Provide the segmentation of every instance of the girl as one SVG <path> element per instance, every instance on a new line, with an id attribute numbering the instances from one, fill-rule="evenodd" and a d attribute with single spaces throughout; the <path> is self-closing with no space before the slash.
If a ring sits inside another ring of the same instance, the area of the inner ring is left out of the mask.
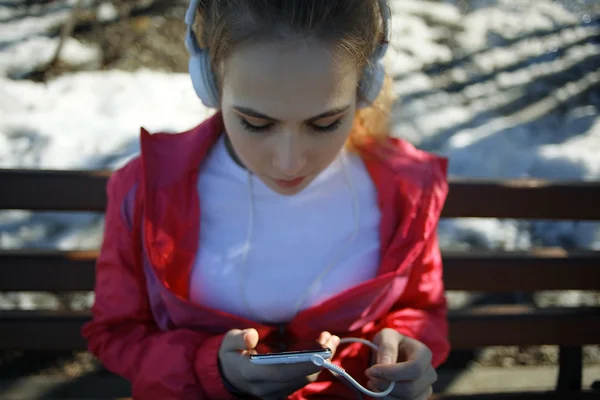
<path id="1" fill-rule="evenodd" d="M 258 343 L 278 337 L 287 340 L 316 340 L 334 350 L 333 360 L 363 385 L 380 391 L 397 381 L 389 399 L 428 399 L 436 377 L 435 368 L 446 359 L 449 349 L 441 259 L 436 236 L 437 223 L 447 193 L 446 160 L 418 150 L 403 141 L 387 137 L 386 116 L 390 106 L 381 61 L 387 47 L 389 10 L 385 0 L 194 0 L 186 16 L 192 83 L 203 103 L 218 110 L 211 118 L 187 132 L 175 134 L 141 132 L 141 155 L 113 174 L 109 182 L 105 234 L 97 269 L 93 320 L 85 326 L 82 333 L 106 368 L 129 379 L 135 399 L 330 398 L 356 398 L 351 386 L 311 364 L 255 365 L 248 360 Z M 365 337 L 380 347 L 376 352 L 361 343 L 339 345 L 340 337 Z"/>

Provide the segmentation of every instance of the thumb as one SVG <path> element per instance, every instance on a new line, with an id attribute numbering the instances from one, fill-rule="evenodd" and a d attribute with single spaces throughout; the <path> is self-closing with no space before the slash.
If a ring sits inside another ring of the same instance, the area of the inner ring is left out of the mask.
<path id="1" fill-rule="evenodd" d="M 243 340 L 244 338 L 245 349 L 246 349 L 250 350 L 255 348 L 258 344 L 259 340 L 259 335 L 256 329 L 251 328 L 243 331 L 244 333 Z"/>
<path id="2" fill-rule="evenodd" d="M 259 338 L 258 332 L 254 329 L 238 330 L 240 329 L 234 329 L 227 332 L 224 338 L 221 346 L 221 350 L 225 352 L 240 351 L 244 351 L 253 349 L 257 346 Z"/>
<path id="3" fill-rule="evenodd" d="M 377 352 L 377 356 L 376 363 L 379 364 L 392 364 L 396 363 L 397 359 L 398 351 L 398 346 L 391 343 L 383 343 L 379 348 Z"/>
<path id="4" fill-rule="evenodd" d="M 395 336 L 385 331 L 383 331 L 375 338 L 374 342 L 378 347 L 376 354 L 376 364 L 393 364 L 397 362 L 398 357 L 399 345 L 398 341 Z"/>

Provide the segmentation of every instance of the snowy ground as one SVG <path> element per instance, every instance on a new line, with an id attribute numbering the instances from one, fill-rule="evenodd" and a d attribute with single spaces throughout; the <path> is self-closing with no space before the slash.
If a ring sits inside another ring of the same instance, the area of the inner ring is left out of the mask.
<path id="1" fill-rule="evenodd" d="M 423 0 L 393 0 L 392 49 L 388 54 L 389 71 L 395 78 L 395 89 L 399 97 L 393 117 L 393 132 L 423 148 L 449 156 L 452 176 L 487 178 L 541 177 L 551 179 L 600 180 L 600 7 L 597 1 L 461 0 L 431 2 Z M 102 49 L 70 38 L 66 44 L 60 62 L 81 72 L 66 73 L 43 84 L 20 78 L 50 60 L 59 39 L 47 35 L 65 22 L 75 1 L 53 1 L 50 6 L 33 6 L 25 14 L 20 0 L 0 1 L 0 168 L 87 169 L 114 168 L 137 153 L 140 125 L 152 131 L 180 131 L 196 125 L 209 114 L 194 94 L 187 74 L 141 69 L 134 71 L 98 70 Z M 534 245 L 600 249 L 600 226 L 590 223 L 561 223 L 484 220 L 442 221 L 439 231 L 443 248 L 524 249 Z M 97 248 L 101 240 L 102 218 L 96 214 L 72 215 L 50 213 L 0 212 L 0 248 L 28 247 Z M 29 296 L 0 296 L 0 308 L 8 306 L 32 307 L 40 303 Z M 117 12 L 106 2 L 101 9 L 102 18 L 109 21 Z M 577 294 L 571 304 L 586 301 Z"/>
<path id="2" fill-rule="evenodd" d="M 595 180 L 600 179 L 600 26 L 597 14 L 570 11 L 556 1 L 480 1 L 485 7 L 473 7 L 464 14 L 455 6 L 418 8 L 422 3 L 401 0 L 393 3 L 396 10 L 392 43 L 399 53 L 391 61 L 391 70 L 398 79 L 395 87 L 401 98 L 395 112 L 394 132 L 424 148 L 447 155 L 450 160 L 450 175 L 480 178 L 510 178 L 533 177 L 550 179 Z M 535 245 L 600 248 L 600 233 L 597 224 L 555 224 L 489 220 L 483 221 L 464 220 L 460 221 L 443 221 L 440 230 L 443 246 L 519 249 Z M 444 21 L 433 29 L 431 20 Z"/>

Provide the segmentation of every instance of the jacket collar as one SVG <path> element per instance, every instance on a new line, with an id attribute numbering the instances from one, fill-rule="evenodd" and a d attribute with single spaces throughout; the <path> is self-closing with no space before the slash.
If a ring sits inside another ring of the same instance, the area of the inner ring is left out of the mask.
<path id="1" fill-rule="evenodd" d="M 193 129 L 177 134 L 159 133 L 151 134 L 142 127 L 140 140 L 142 168 L 142 182 L 140 188 L 143 200 L 142 236 L 144 249 L 158 277 L 173 293 L 187 299 L 189 290 L 189 280 L 199 238 L 199 201 L 196 189 L 197 178 L 202 162 L 223 131 L 224 127 L 221 113 L 218 112 Z"/>
<path id="2" fill-rule="evenodd" d="M 152 135 L 142 128 L 141 135 L 141 152 L 143 175 L 141 188 L 144 200 L 144 213 L 143 234 L 146 251 L 160 279 L 175 293 L 184 298 L 188 297 L 189 279 L 199 240 L 200 205 L 196 188 L 199 170 L 205 158 L 224 130 L 222 114 L 218 112 L 198 126 L 180 134 L 157 133 Z M 431 209 L 427 211 L 428 223 L 418 223 L 426 229 L 419 229 L 419 235 L 428 236 L 435 227 L 447 190 L 445 178 L 446 160 L 419 150 L 399 139 L 390 139 L 386 144 L 367 143 L 360 149 L 367 169 L 377 189 L 378 204 L 381 212 L 380 237 L 383 254 L 393 241 L 397 243 L 410 232 L 414 234 L 413 226 L 420 207 L 427 203 Z M 383 263 L 379 272 L 390 272 L 395 266 Z M 433 193 L 435 202 L 429 201 Z"/>
<path id="3" fill-rule="evenodd" d="M 198 126 L 190 130 L 178 134 L 160 133 L 151 134 L 145 129 L 141 128 L 141 154 L 145 179 L 144 180 L 147 189 L 162 187 L 174 183 L 190 173 L 197 173 L 203 160 L 224 130 L 223 120 L 220 111 Z"/>

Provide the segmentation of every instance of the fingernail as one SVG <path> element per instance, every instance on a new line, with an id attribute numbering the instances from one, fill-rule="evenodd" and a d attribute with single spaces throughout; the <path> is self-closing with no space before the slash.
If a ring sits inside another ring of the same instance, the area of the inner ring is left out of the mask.
<path id="1" fill-rule="evenodd" d="M 381 376 L 380 372 L 378 370 L 368 369 L 367 368 L 366 373 L 369 377 L 380 378 Z"/>
<path id="2" fill-rule="evenodd" d="M 392 364 L 392 358 L 389 356 L 384 356 L 380 359 L 380 363 L 383 364 Z"/>
<path id="3" fill-rule="evenodd" d="M 340 343 L 340 338 L 338 336 L 334 336 L 332 339 L 332 341 L 333 345 L 337 347 Z"/>

